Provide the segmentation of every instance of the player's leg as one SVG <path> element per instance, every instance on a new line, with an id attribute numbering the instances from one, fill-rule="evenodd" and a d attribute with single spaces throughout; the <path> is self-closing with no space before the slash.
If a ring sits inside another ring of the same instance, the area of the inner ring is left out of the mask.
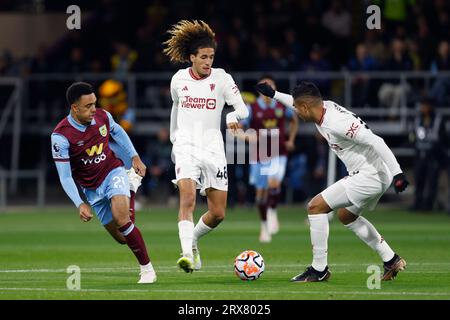
<path id="1" fill-rule="evenodd" d="M 287 162 L 287 156 L 280 156 L 272 159 L 271 162 L 271 171 L 268 176 L 268 206 L 267 217 L 269 228 L 270 233 L 274 234 L 278 233 L 279 229 L 279 223 L 277 213 L 277 206 L 280 199 L 281 191 L 281 184 L 284 178 L 286 170 Z"/>
<path id="2" fill-rule="evenodd" d="M 271 234 L 275 234 L 279 232 L 279 224 L 277 212 L 277 207 L 281 193 L 281 182 L 276 178 L 269 178 L 268 183 L 268 203 L 267 218 L 269 227 L 269 231 Z"/>
<path id="3" fill-rule="evenodd" d="M 260 230 L 259 241 L 265 243 L 271 242 L 271 235 L 269 229 L 267 218 L 268 200 L 267 190 L 268 186 L 268 178 L 266 174 L 262 174 L 261 170 L 265 166 L 259 162 L 258 163 L 250 164 L 249 180 L 249 184 L 254 186 L 255 190 L 255 203 L 257 207 L 259 213 L 260 219 Z"/>
<path id="4" fill-rule="evenodd" d="M 130 168 L 129 170 L 126 170 L 129 182 L 130 188 L 130 203 L 129 208 L 130 214 L 130 219 L 134 224 L 135 222 L 135 197 L 138 189 L 141 185 L 142 177 L 135 172 L 134 168 Z"/>
<path id="5" fill-rule="evenodd" d="M 194 233 L 193 213 L 196 203 L 196 182 L 191 179 L 181 179 L 176 182 L 179 190 L 180 202 L 178 220 L 179 237 L 182 250 L 182 257 L 177 262 L 180 268 L 187 272 L 192 272 L 194 268 L 193 263 L 193 250 L 192 252 Z"/>
<path id="6" fill-rule="evenodd" d="M 310 227 L 310 233 L 313 252 L 313 260 L 311 266 L 304 272 L 291 279 L 291 281 L 298 282 L 317 282 L 327 280 L 331 274 L 328 269 L 328 264 L 327 260 L 329 227 L 328 213 L 334 208 L 346 207 L 352 204 L 347 196 L 342 180 L 340 180 L 329 187 L 313 198 L 307 205 L 308 218 Z"/>
<path id="7" fill-rule="evenodd" d="M 227 191 L 219 190 L 212 188 L 205 189 L 206 193 L 208 206 L 208 211 L 201 216 L 196 225 L 194 229 L 194 236 L 192 246 L 194 257 L 194 270 L 199 270 L 201 267 L 201 263 L 200 252 L 198 248 L 198 243 L 199 239 L 207 234 L 217 227 L 225 218 L 225 214 L 227 202 Z"/>
<path id="8" fill-rule="evenodd" d="M 115 195 L 111 197 L 111 209 L 114 221 L 119 231 L 125 239 L 128 246 L 139 262 L 141 271 L 140 274 L 141 277 L 138 283 L 152 283 L 156 281 L 156 275 L 149 257 L 145 243 L 139 228 L 130 220 L 129 209 L 129 198 L 124 195 Z"/>
<path id="9" fill-rule="evenodd" d="M 141 233 L 137 226 L 130 220 L 129 202 L 130 192 L 130 187 L 127 173 L 123 167 L 119 167 L 110 172 L 103 183 L 104 189 L 100 190 L 106 197 L 110 202 L 112 217 L 119 231 L 125 239 L 128 246 L 139 262 L 141 271 L 140 275 L 141 277 L 138 283 L 152 283 L 156 281 L 156 275 L 148 255 L 146 246 Z"/>
<path id="10" fill-rule="evenodd" d="M 406 266 L 406 261 L 396 254 L 372 224 L 368 220 L 361 216 L 362 210 L 353 205 L 346 208 L 342 208 L 338 210 L 338 215 L 339 219 L 347 228 L 351 230 L 364 242 L 375 251 L 378 253 L 384 263 L 384 267 L 385 271 L 382 280 L 390 280 L 394 278 L 399 271 L 403 270 Z"/>
<path id="11" fill-rule="evenodd" d="M 267 189 L 261 188 L 257 188 L 255 196 L 255 202 L 257 206 L 260 218 L 260 230 L 259 241 L 263 243 L 267 243 L 271 242 L 271 234 L 269 230 L 267 215 L 268 206 L 267 201 L 268 194 Z"/>
<path id="12" fill-rule="evenodd" d="M 104 227 L 111 236 L 120 244 L 127 244 L 127 242 L 125 238 L 122 233 L 118 230 L 116 223 L 114 220 L 110 220 L 112 221 L 105 225 L 104 226 Z"/>
<path id="13" fill-rule="evenodd" d="M 111 149 L 117 157 L 121 159 L 124 164 L 130 185 L 130 218 L 133 223 L 135 223 L 135 207 L 137 204 L 135 199 L 136 193 L 140 185 L 141 185 L 142 177 L 137 174 L 132 166 L 132 160 L 129 155 L 127 151 L 116 143 L 112 138 L 109 145 Z"/>

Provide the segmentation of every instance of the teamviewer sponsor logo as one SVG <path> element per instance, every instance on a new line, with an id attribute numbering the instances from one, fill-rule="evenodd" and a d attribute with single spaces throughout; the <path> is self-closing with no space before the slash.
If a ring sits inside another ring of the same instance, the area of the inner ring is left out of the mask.
<path id="1" fill-rule="evenodd" d="M 216 108 L 216 99 L 212 98 L 202 98 L 187 96 L 185 96 L 183 101 L 182 99 L 181 103 L 181 107 L 183 108 L 198 109 L 207 109 L 211 110 Z"/>

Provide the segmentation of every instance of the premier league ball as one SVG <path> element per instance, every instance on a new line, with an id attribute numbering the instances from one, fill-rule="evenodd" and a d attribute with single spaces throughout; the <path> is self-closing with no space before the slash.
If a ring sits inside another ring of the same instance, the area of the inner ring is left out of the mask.
<path id="1" fill-rule="evenodd" d="M 254 280 L 258 279 L 265 270 L 265 266 L 263 258 L 259 253 L 253 250 L 245 250 L 235 258 L 234 269 L 236 275 L 242 280 Z"/>

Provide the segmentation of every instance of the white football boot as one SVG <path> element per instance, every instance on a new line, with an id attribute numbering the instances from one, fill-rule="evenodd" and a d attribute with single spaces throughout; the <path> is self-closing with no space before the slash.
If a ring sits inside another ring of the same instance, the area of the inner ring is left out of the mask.
<path id="1" fill-rule="evenodd" d="M 153 271 L 141 271 L 140 274 L 140 279 L 138 282 L 138 284 L 148 284 L 156 282 L 157 278 L 156 273 Z"/>
<path id="2" fill-rule="evenodd" d="M 150 262 L 148 265 L 141 265 L 140 268 L 141 269 L 140 274 L 140 279 L 138 282 L 138 284 L 148 284 L 156 282 L 157 278 L 156 273 L 153 268 L 153 267 Z"/>

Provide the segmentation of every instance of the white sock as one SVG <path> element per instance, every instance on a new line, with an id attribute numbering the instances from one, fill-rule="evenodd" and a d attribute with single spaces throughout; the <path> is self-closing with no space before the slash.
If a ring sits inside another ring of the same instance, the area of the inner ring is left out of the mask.
<path id="1" fill-rule="evenodd" d="M 319 214 L 307 215 L 310 223 L 310 231 L 311 241 L 313 249 L 313 259 L 312 266 L 315 270 L 319 271 L 323 271 L 327 265 L 327 245 L 329 230 L 328 216 L 325 212 L 324 214 Z"/>
<path id="2" fill-rule="evenodd" d="M 351 230 L 362 240 L 369 246 L 378 253 L 384 262 L 391 260 L 394 256 L 395 253 L 393 251 L 387 243 L 377 231 L 373 225 L 365 218 L 360 216 L 353 222 L 346 225 L 347 228 Z"/>
<path id="3" fill-rule="evenodd" d="M 181 246 L 183 255 L 186 256 L 192 257 L 193 256 L 192 247 L 193 242 L 194 224 L 192 221 L 186 220 L 181 220 L 178 224 L 180 243 L 181 241 Z"/>
<path id="4" fill-rule="evenodd" d="M 154 273 L 154 269 L 151 262 L 147 263 L 149 264 L 144 265 L 140 265 L 140 268 L 141 272 L 148 271 L 153 271 Z"/>
<path id="5" fill-rule="evenodd" d="M 202 217 L 201 216 L 198 222 L 193 231 L 193 239 L 192 246 L 193 248 L 197 248 L 199 238 L 200 238 L 210 232 L 210 231 L 214 229 L 210 227 L 205 224 Z"/>
<path id="6" fill-rule="evenodd" d="M 265 221 L 261 221 L 261 230 L 266 233 L 270 232 L 269 231 L 268 222 L 267 220 Z"/>

